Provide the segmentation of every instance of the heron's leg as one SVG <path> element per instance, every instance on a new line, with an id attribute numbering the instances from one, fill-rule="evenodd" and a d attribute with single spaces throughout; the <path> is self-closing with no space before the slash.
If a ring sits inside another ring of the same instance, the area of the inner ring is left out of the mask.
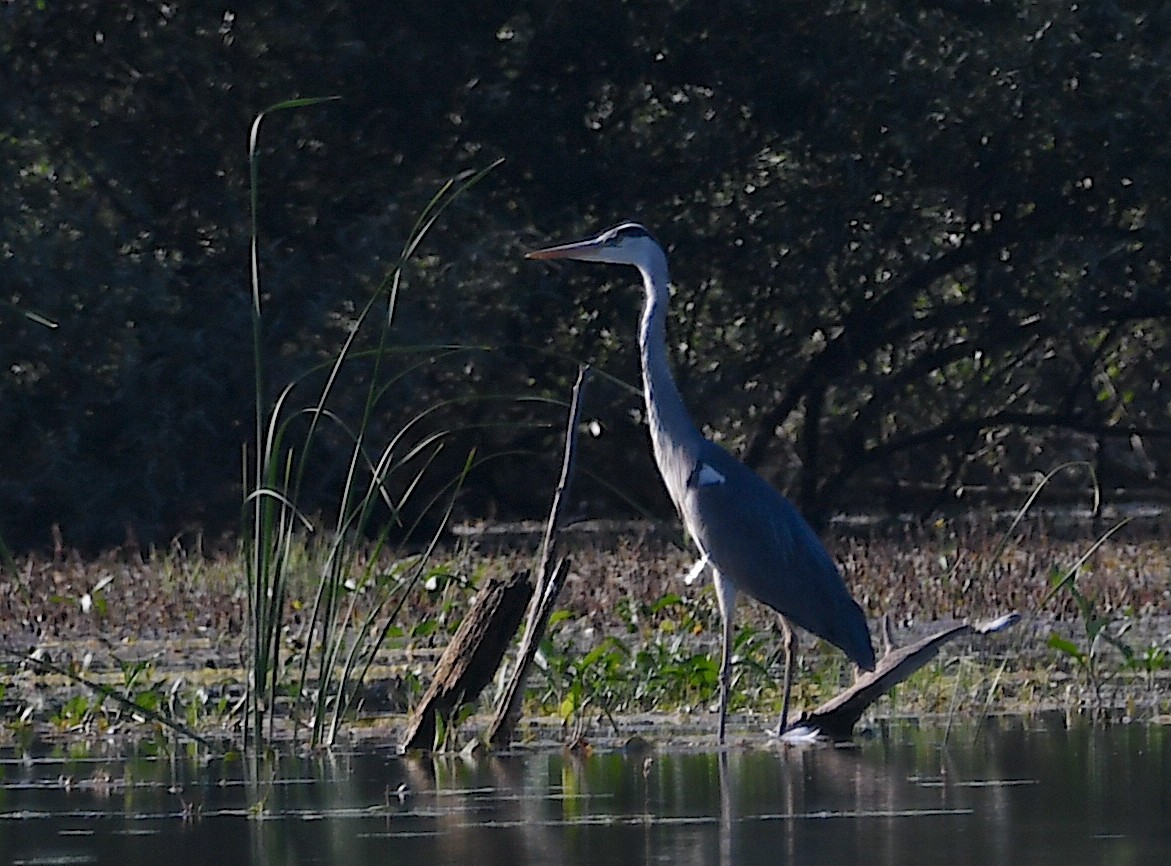
<path id="1" fill-rule="evenodd" d="M 793 671 L 793 650 L 794 638 L 791 626 L 783 615 L 778 616 L 782 628 L 783 636 L 783 644 L 785 655 L 785 671 L 783 684 L 782 705 L 780 721 L 777 731 L 777 736 L 783 736 L 788 726 L 789 705 L 791 694 Z"/>
<path id="2" fill-rule="evenodd" d="M 723 625 L 720 682 L 718 742 L 722 746 L 725 742 L 727 710 L 731 683 L 731 670 L 734 624 L 734 613 L 736 598 L 736 589 L 730 582 L 723 578 L 719 571 L 714 571 L 714 581 Z"/>
<path id="3" fill-rule="evenodd" d="M 718 742 L 722 746 L 725 742 L 726 725 L 731 683 L 732 651 L 734 636 L 733 616 L 730 610 L 723 618 L 722 655 L 720 674 L 720 696 Z"/>

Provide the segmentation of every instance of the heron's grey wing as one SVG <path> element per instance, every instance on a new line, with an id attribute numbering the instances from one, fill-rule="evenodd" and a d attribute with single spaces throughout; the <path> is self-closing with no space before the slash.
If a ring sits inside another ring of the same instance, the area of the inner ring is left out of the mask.
<path id="1" fill-rule="evenodd" d="M 847 590 L 839 570 L 817 536 L 795 507 L 766 481 L 720 447 L 708 442 L 691 472 L 681 509 L 689 530 L 715 567 L 740 590 L 773 608 L 803 628 L 836 645 L 863 668 L 873 669 L 874 656 L 864 615 Z"/>

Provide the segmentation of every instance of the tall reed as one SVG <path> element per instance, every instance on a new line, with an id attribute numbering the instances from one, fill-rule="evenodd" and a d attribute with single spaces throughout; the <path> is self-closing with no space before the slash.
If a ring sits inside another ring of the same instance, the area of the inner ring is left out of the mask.
<path id="1" fill-rule="evenodd" d="M 373 422 L 395 379 L 385 380 L 384 360 L 391 350 L 391 330 L 405 267 L 446 208 L 500 163 L 446 181 L 422 210 L 389 273 L 361 309 L 340 348 L 328 363 L 285 385 L 270 404 L 267 397 L 258 227 L 259 133 L 262 120 L 275 112 L 319 105 L 330 98 L 295 99 L 269 107 L 255 118 L 250 139 L 252 324 L 256 398 L 254 452 L 245 456 L 244 530 L 248 593 L 249 660 L 246 735 L 259 748 L 274 737 L 277 699 L 287 695 L 292 701 L 295 737 L 303 720 L 311 746 L 332 744 L 352 698 L 412 589 L 426 572 L 457 492 L 475 457 L 469 455 L 457 477 L 422 484 L 444 446 L 444 431 L 413 437 L 416 426 L 431 410 L 422 410 L 383 446 L 371 441 Z M 303 484 L 312 467 L 310 458 L 327 425 L 351 444 L 346 470 L 338 492 L 335 523 L 317 528 L 298 506 Z M 308 536 L 323 538 L 324 559 L 315 563 L 313 602 L 298 650 L 284 648 L 289 590 Z M 360 418 L 346 420 L 330 407 L 344 368 L 359 361 L 370 366 Z M 440 515 L 421 553 L 395 560 L 390 542 L 392 529 L 407 537 L 416 534 L 423 518 L 405 519 L 406 505 L 424 489 L 437 490 L 415 515 Z M 303 403 L 298 389 L 312 379 L 321 382 L 315 395 Z M 359 350 L 358 337 L 373 330 L 376 334 L 373 350 Z M 293 420 L 302 421 L 303 433 L 294 434 Z"/>

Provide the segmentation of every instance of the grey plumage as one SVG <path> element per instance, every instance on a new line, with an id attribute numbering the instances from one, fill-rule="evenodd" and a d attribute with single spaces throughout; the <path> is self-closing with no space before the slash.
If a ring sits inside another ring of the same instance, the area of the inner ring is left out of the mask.
<path id="1" fill-rule="evenodd" d="M 872 671 L 875 661 L 864 613 L 851 597 L 836 566 L 816 535 L 791 503 L 762 478 L 714 442 L 705 439 L 689 417 L 667 363 L 665 323 L 669 281 L 666 254 L 645 228 L 635 223 L 624 223 L 590 239 L 536 251 L 526 257 L 537 259 L 570 259 L 632 265 L 641 272 L 646 294 L 639 335 L 646 406 L 654 454 L 663 480 L 688 532 L 712 570 L 724 624 L 721 681 L 719 740 L 724 741 L 731 660 L 732 626 L 737 592 L 743 592 L 778 611 L 788 636 L 787 619 L 839 647 L 860 667 Z M 786 725 L 792 653 L 786 639 L 787 665 L 781 729 Z"/>
<path id="2" fill-rule="evenodd" d="M 725 483 L 689 488 L 681 507 L 691 535 L 716 568 L 741 591 L 773 608 L 795 624 L 837 646 L 858 665 L 870 671 L 874 666 L 874 656 L 863 612 L 850 595 L 835 563 L 796 508 L 769 484 L 718 445 L 708 442 L 699 459 L 727 478 Z"/>

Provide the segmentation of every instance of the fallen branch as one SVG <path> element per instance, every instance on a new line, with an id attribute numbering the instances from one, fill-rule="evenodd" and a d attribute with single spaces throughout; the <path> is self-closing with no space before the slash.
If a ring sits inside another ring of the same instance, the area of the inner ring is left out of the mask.
<path id="1" fill-rule="evenodd" d="M 16 660 L 33 665 L 40 670 L 56 674 L 85 687 L 104 698 L 114 701 L 133 716 L 140 716 L 210 749 L 216 751 L 219 747 L 210 740 L 202 736 L 175 718 L 142 705 L 128 695 L 120 694 L 111 687 L 87 678 L 67 666 L 58 665 L 34 653 L 25 654 L 3 647 L 0 652 Z"/>
<path id="2" fill-rule="evenodd" d="M 1013 612 L 983 623 L 976 624 L 962 623 L 954 624 L 914 643 L 888 652 L 878 663 L 874 671 L 863 675 L 849 688 L 810 712 L 804 712 L 783 732 L 782 736 L 798 730 L 822 735 L 838 741 L 850 740 L 854 727 L 866 708 L 932 660 L 945 643 L 962 636 L 994 634 L 1013 626 L 1020 620 L 1020 614 Z"/>

